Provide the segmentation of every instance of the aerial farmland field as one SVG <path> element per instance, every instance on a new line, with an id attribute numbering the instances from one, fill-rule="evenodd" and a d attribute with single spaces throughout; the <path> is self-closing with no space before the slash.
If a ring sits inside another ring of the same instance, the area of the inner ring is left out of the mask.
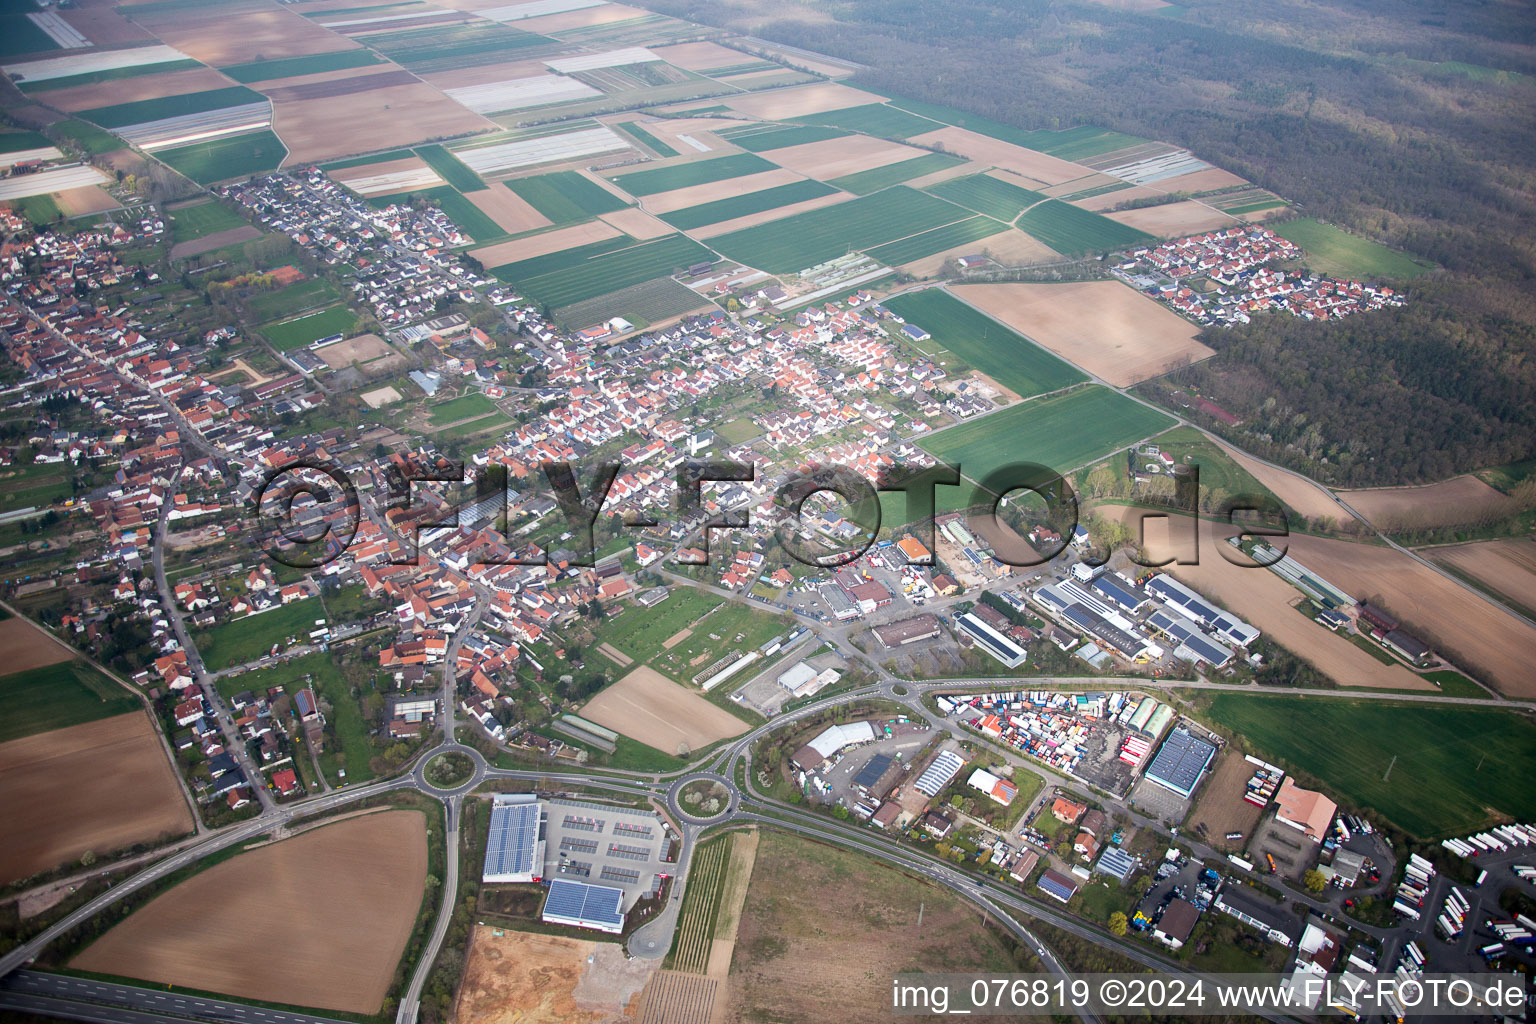
<path id="1" fill-rule="evenodd" d="M 1422 838 L 1461 834 L 1499 820 L 1527 820 L 1536 815 L 1536 791 L 1526 783 L 1536 769 L 1536 727 L 1519 715 L 1488 709 L 1224 693 L 1211 696 L 1208 714 L 1211 720 L 1241 736 L 1261 755 L 1317 778 L 1359 807 L 1373 808 L 1401 827 Z"/>
<path id="2" fill-rule="evenodd" d="M 749 152 L 760 153 L 782 148 L 845 137 L 847 133 L 829 126 L 809 125 L 792 125 L 788 126 L 769 123 L 722 130 L 716 132 L 721 138 Z"/>
<path id="3" fill-rule="evenodd" d="M 80 111 L 78 116 L 108 129 L 121 127 L 266 101 L 263 95 L 242 85 L 130 102 Z"/>
<path id="4" fill-rule="evenodd" d="M 199 184 L 208 184 L 227 179 L 274 170 L 286 159 L 287 148 L 270 129 L 247 134 L 158 151 L 155 156 Z"/>
<path id="5" fill-rule="evenodd" d="M 1369 240 L 1348 234 L 1340 229 L 1311 218 L 1306 218 L 1276 225 L 1273 231 L 1300 246 L 1305 251 L 1316 270 L 1346 278 L 1413 277 L 1424 273 L 1428 268 L 1410 257 Z"/>
<path id="6" fill-rule="evenodd" d="M 942 124 L 886 104 L 871 104 L 805 115 L 789 119 L 799 123 L 829 126 L 885 138 L 903 139 L 942 128 Z"/>
<path id="7" fill-rule="evenodd" d="M 417 146 L 416 153 L 452 187 L 460 192 L 468 192 L 486 188 L 485 183 L 472 171 L 441 145 Z"/>
<path id="8" fill-rule="evenodd" d="M 87 664 L 59 660 L 0 676 L 0 742 L 136 711 L 140 706 L 134 696 Z M 56 650 L 67 658 L 68 654 L 44 636 L 35 641 L 46 645 L 45 651 Z"/>
<path id="9" fill-rule="evenodd" d="M 722 254 L 741 263 L 774 273 L 790 273 L 830 260 L 854 250 L 865 250 L 900 237 L 966 218 L 966 210 L 902 185 L 889 189 L 822 210 L 802 213 L 714 238 L 710 242 Z"/>
<path id="10" fill-rule="evenodd" d="M 667 277 L 696 262 L 712 259 L 713 255 L 708 248 L 680 234 L 674 234 L 595 257 L 574 268 L 546 275 L 518 280 L 517 285 L 531 297 L 554 307 L 563 307 L 653 279 Z"/>
<path id="11" fill-rule="evenodd" d="M 220 68 L 221 73 L 234 80 L 246 84 L 381 64 L 380 58 L 370 50 L 359 48 L 303 56 L 257 61 Z"/>
<path id="12" fill-rule="evenodd" d="M 210 201 L 191 206 L 168 211 L 166 218 L 172 223 L 177 241 L 188 241 L 227 230 L 248 226 L 245 220 L 222 204 L 216 201 Z"/>
<path id="13" fill-rule="evenodd" d="M 984 216 L 977 216 L 968 219 L 951 223 L 868 250 L 868 255 L 890 266 L 897 266 L 959 246 L 978 241 L 1011 229 L 1007 224 Z"/>
<path id="14" fill-rule="evenodd" d="M 719 222 L 787 206 L 834 193 L 835 189 L 829 185 L 807 179 L 750 193 L 684 208 L 659 215 L 662 220 L 682 230 L 688 230 Z"/>
<path id="15" fill-rule="evenodd" d="M 504 184 L 554 224 L 560 224 L 587 219 L 596 215 L 624 209 L 628 204 L 611 192 L 575 171 L 560 171 L 532 177 L 509 180 Z"/>
<path id="16" fill-rule="evenodd" d="M 933 288 L 896 296 L 886 301 L 886 307 L 907 321 L 928 331 L 936 343 L 954 354 L 1007 389 L 1023 397 L 1034 396 L 1086 381 L 1086 375 L 1002 323 L 980 312 L 941 289 Z"/>
<path id="17" fill-rule="evenodd" d="M 920 443 L 922 448 L 946 462 L 959 465 L 963 475 L 980 482 L 993 469 L 1023 461 L 1041 464 L 1062 475 L 1120 448 L 1126 447 L 1174 425 L 1174 419 L 1103 387 L 1094 385 L 1027 401 L 931 434 Z"/>
<path id="18" fill-rule="evenodd" d="M 927 191 L 986 215 L 1011 223 L 1026 209 L 1046 199 L 1045 195 L 986 174 L 981 174 L 952 179 L 929 187 Z"/>
<path id="19" fill-rule="evenodd" d="M 1017 222 L 1019 227 L 1057 251 L 1066 254 L 1121 248 L 1156 241 L 1154 236 L 1116 222 L 1098 214 L 1055 200 L 1051 200 L 1035 206 L 1024 213 Z"/>
<path id="20" fill-rule="evenodd" d="M 777 169 L 776 165 L 755 154 L 743 153 L 734 155 L 617 175 L 612 178 L 613 182 L 630 194 L 641 197 Z"/>
<path id="21" fill-rule="evenodd" d="M 962 158 L 940 153 L 932 153 L 830 179 L 831 184 L 857 195 L 866 195 L 905 181 L 924 176 L 955 166 L 963 162 Z"/>

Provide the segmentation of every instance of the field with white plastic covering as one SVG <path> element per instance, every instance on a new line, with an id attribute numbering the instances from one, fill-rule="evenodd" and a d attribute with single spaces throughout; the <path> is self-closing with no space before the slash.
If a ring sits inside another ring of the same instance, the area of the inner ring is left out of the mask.
<path id="1" fill-rule="evenodd" d="M 75 49 L 91 46 L 89 40 L 66 21 L 57 12 L 29 12 L 27 17 L 63 49 Z"/>
<path id="2" fill-rule="evenodd" d="M 444 89 L 444 93 L 473 112 L 484 114 L 528 108 L 586 98 L 602 96 L 600 91 L 575 79 L 551 74 L 547 74 L 479 85 Z"/>
<path id="3" fill-rule="evenodd" d="M 48 146 L 5 153 L 0 156 L 0 165 L 9 166 L 28 161 L 37 160 L 42 161 L 60 159 L 63 154 L 56 147 Z"/>
<path id="4" fill-rule="evenodd" d="M 144 150 L 149 151 L 200 142 L 270 127 L 271 123 L 271 105 L 264 101 L 131 125 L 114 130 L 117 134 Z"/>
<path id="5" fill-rule="evenodd" d="M 434 188 L 446 184 L 430 167 L 420 167 L 367 175 L 354 178 L 337 178 L 348 188 L 364 196 L 370 196 Z"/>
<path id="6" fill-rule="evenodd" d="M 156 45 L 118 50 L 108 50 L 36 60 L 0 64 L 0 69 L 20 81 L 33 82 L 113 70 L 190 60 L 188 55 L 168 45 Z"/>
<path id="7" fill-rule="evenodd" d="M 562 13 L 594 7 L 604 6 L 607 0 L 535 0 L 531 2 L 514 4 L 477 11 L 479 17 L 498 22 L 509 22 Z"/>
<path id="8" fill-rule="evenodd" d="M 619 67 L 632 64 L 656 62 L 662 59 L 645 47 L 630 47 L 600 53 L 584 54 L 545 61 L 546 65 L 553 70 L 565 74 L 602 68 Z"/>
<path id="9" fill-rule="evenodd" d="M 481 176 L 542 164 L 562 161 L 629 148 L 628 143 L 609 128 L 601 127 L 586 130 L 469 149 L 454 150 L 454 155 Z"/>
<path id="10" fill-rule="evenodd" d="M 0 180 L 0 200 L 9 200 L 91 186 L 101 185 L 108 180 L 101 171 L 88 165 L 74 165 Z"/>

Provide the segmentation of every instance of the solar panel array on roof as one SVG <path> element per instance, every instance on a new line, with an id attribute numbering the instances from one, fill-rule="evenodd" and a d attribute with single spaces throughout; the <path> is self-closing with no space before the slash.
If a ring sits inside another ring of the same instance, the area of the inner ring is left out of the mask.
<path id="1" fill-rule="evenodd" d="M 853 785 L 866 790 L 873 788 L 893 763 L 892 755 L 880 754 L 872 758 L 856 775 L 853 780 Z"/>
<path id="2" fill-rule="evenodd" d="M 1214 606 L 1197 592 L 1164 573 L 1153 578 L 1146 586 L 1147 592 L 1174 606 L 1212 632 L 1240 646 L 1246 646 L 1259 637 L 1260 631 L 1238 618 Z"/>
<path id="3" fill-rule="evenodd" d="M 1128 877 L 1134 868 L 1136 863 L 1134 858 L 1123 850 L 1116 847 L 1111 847 L 1105 851 L 1093 869 L 1097 872 L 1108 874 L 1123 881 Z"/>
<path id="4" fill-rule="evenodd" d="M 930 797 L 935 797 L 949 783 L 965 764 L 965 759 L 952 751 L 944 751 L 934 759 L 914 784 L 919 791 Z"/>
<path id="5" fill-rule="evenodd" d="M 1203 661 L 1216 668 L 1224 667 L 1233 657 L 1233 652 L 1211 639 L 1192 623 L 1173 613 L 1160 609 L 1147 619 L 1149 627 L 1169 637 L 1177 646 L 1175 655 L 1187 661 Z"/>
<path id="6" fill-rule="evenodd" d="M 1180 727 L 1172 732 L 1161 746 L 1145 774 L 1153 782 L 1183 796 L 1190 796 L 1215 755 L 1216 746 Z"/>
<path id="7" fill-rule="evenodd" d="M 522 882 L 534 880 L 542 871 L 542 855 L 540 837 L 540 806 L 536 803 L 498 803 L 493 803 L 482 877 L 483 882 Z"/>
<path id="8" fill-rule="evenodd" d="M 549 893 L 541 917 L 546 922 L 595 929 L 615 934 L 622 932 L 624 920 L 622 908 L 623 890 L 563 879 L 551 881 Z"/>
<path id="9" fill-rule="evenodd" d="M 1115 575 L 1106 572 L 1093 580 L 1090 587 L 1121 608 L 1133 612 L 1147 602 L 1147 598 L 1140 590 L 1126 583 Z"/>

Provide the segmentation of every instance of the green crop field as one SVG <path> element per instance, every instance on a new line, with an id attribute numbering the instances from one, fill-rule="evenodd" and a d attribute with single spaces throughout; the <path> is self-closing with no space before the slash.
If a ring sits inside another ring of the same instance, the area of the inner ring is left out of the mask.
<path id="1" fill-rule="evenodd" d="M 132 695 L 95 669 L 81 662 L 64 662 L 0 676 L 0 742 L 132 712 L 141 707 Z"/>
<path id="2" fill-rule="evenodd" d="M 958 206 L 902 185 L 834 206 L 798 214 L 712 238 L 711 246 L 733 260 L 772 273 L 792 273 L 857 250 L 865 250 L 905 236 L 965 218 L 967 212 Z"/>
<path id="3" fill-rule="evenodd" d="M 21 82 L 16 84 L 20 91 L 31 94 L 66 88 L 176 71 L 196 69 L 203 66 L 197 60 L 185 59 L 152 64 L 138 65 L 46 79 L 34 82 Z"/>
<path id="4" fill-rule="evenodd" d="M 1058 252 L 1064 254 L 1111 250 L 1157 241 L 1154 236 L 1119 223 L 1101 215 L 1053 199 L 1030 208 L 1016 222 L 1020 228 Z"/>
<path id="5" fill-rule="evenodd" d="M 441 145 L 424 145 L 416 148 L 415 152 L 451 187 L 461 192 L 469 192 L 484 189 L 486 185 L 475 172 L 461 162 Z"/>
<path id="6" fill-rule="evenodd" d="M 62 212 L 49 194 L 30 196 L 8 201 L 23 216 L 34 225 L 42 225 L 56 222 Z"/>
<path id="7" fill-rule="evenodd" d="M 996 321 L 944 291 L 934 288 L 895 296 L 885 302 L 886 307 L 907 321 L 928 331 L 935 342 L 1008 389 L 1024 397 L 1056 390 L 1088 380 L 1083 373 L 1000 322 Z"/>
<path id="8" fill-rule="evenodd" d="M 266 101 L 263 95 L 242 85 L 130 102 L 80 111 L 78 116 L 106 128 L 114 128 Z"/>
<path id="9" fill-rule="evenodd" d="M 554 224 L 562 224 L 589 219 L 596 215 L 624 209 L 629 204 L 603 187 L 574 171 L 560 171 L 502 183 L 531 205 Z"/>
<path id="10" fill-rule="evenodd" d="M 761 157 L 749 152 L 666 167 L 617 175 L 609 179 L 633 196 L 646 196 L 776 169 L 776 165 Z"/>
<path id="11" fill-rule="evenodd" d="M 287 148 L 271 130 L 257 132 L 170 149 L 157 151 L 154 156 L 199 184 L 208 184 L 222 180 L 275 170 L 287 155 Z"/>
<path id="12" fill-rule="evenodd" d="M 618 126 L 659 156 L 665 158 L 679 156 L 678 151 L 658 138 L 636 122 L 622 122 Z"/>
<path id="13" fill-rule="evenodd" d="M 984 174 L 948 180 L 930 187 L 927 191 L 986 215 L 1011 223 L 1026 209 L 1047 199 L 1045 195 Z"/>
<path id="14" fill-rule="evenodd" d="M 807 179 L 759 191 L 684 208 L 660 215 L 660 219 L 683 231 L 786 206 L 831 194 L 836 190 L 829 185 Z"/>
<path id="15" fill-rule="evenodd" d="M 472 23 L 434 26 L 368 35 L 368 46 L 417 74 L 466 68 L 507 61 L 532 59 L 554 53 L 561 45 L 555 40 L 500 24 L 477 19 Z"/>
<path id="16" fill-rule="evenodd" d="M 783 126 L 772 124 L 764 124 L 724 130 L 716 133 L 734 145 L 750 152 L 759 153 L 787 147 L 845 137 L 847 133 L 829 126 L 810 125 Z"/>
<path id="17" fill-rule="evenodd" d="M 340 333 L 344 334 L 356 329 L 358 318 L 346 307 L 337 305 L 325 310 L 292 320 L 261 326 L 260 331 L 274 347 L 281 351 L 288 351 L 302 347 L 322 338 Z"/>
<path id="18" fill-rule="evenodd" d="M 1081 160 L 1148 142 L 1149 140 L 1092 126 L 1082 126 L 1061 130 L 1028 130 L 1005 124 L 979 115 L 940 105 L 907 99 L 891 93 L 883 93 L 890 97 L 892 106 L 1001 140 L 1068 160 Z"/>
<path id="19" fill-rule="evenodd" d="M 374 65 L 383 62 L 371 50 L 360 48 L 309 55 L 250 62 L 219 68 L 221 74 L 245 84 Z"/>
<path id="20" fill-rule="evenodd" d="M 617 315 L 640 327 L 656 324 L 710 305 L 708 301 L 687 286 L 666 277 L 646 281 L 581 302 L 559 308 L 554 311 L 554 318 L 567 328 L 577 330 L 596 325 Z"/>
<path id="21" fill-rule="evenodd" d="M 315 626 L 313 621 L 325 617 L 323 604 L 317 599 L 303 599 L 256 614 L 239 617 L 215 626 L 195 638 L 198 649 L 210 671 L 228 666 L 248 663 L 266 654 L 274 644 L 288 645 L 289 637 L 304 643 Z"/>
<path id="22" fill-rule="evenodd" d="M 699 262 L 713 259 L 714 255 L 708 248 L 679 233 L 645 242 L 624 249 L 596 256 L 576 267 L 518 281 L 517 286 L 531 298 L 557 309 L 633 286 L 652 279 L 669 277 L 678 270 Z"/>
<path id="23" fill-rule="evenodd" d="M 312 278 L 289 285 L 275 291 L 261 294 L 249 299 L 247 303 L 255 315 L 262 320 L 272 320 L 316 307 L 340 301 L 342 296 L 328 281 L 318 278 Z"/>
<path id="24" fill-rule="evenodd" d="M 482 393 L 476 392 L 432 406 L 431 421 L 435 427 L 475 417 L 487 416 L 497 411 L 493 402 Z"/>
<path id="25" fill-rule="evenodd" d="M 647 662 L 662 652 L 662 645 L 669 639 L 695 622 L 722 603 L 721 598 L 690 587 L 674 586 L 666 600 L 650 609 L 633 608 L 614 619 L 605 620 L 598 628 L 598 640 L 612 645 L 639 662 Z"/>
<path id="26" fill-rule="evenodd" d="M 38 52 L 56 50 L 60 48 L 56 42 L 35 23 L 19 12 L 25 8 L 18 8 L 16 13 L 0 13 L 0 57 L 9 57 Z"/>
<path id="27" fill-rule="evenodd" d="M 907 262 L 936 254 L 952 248 L 980 240 L 1011 229 L 1008 224 L 981 215 L 966 220 L 958 221 L 868 250 L 868 255 L 890 266 L 898 266 Z"/>
<path id="28" fill-rule="evenodd" d="M 790 118 L 796 123 L 829 126 L 886 138 L 903 139 L 944 128 L 943 124 L 889 105 L 876 103 Z"/>
<path id="29" fill-rule="evenodd" d="M 1094 385 L 1021 403 L 938 432 L 920 442 L 924 450 L 949 463 L 959 465 L 963 475 L 979 482 L 992 470 L 1017 462 L 1037 463 L 1063 475 L 1118 448 L 1124 448 L 1175 424 L 1172 418 L 1103 387 Z"/>
<path id="30" fill-rule="evenodd" d="M 636 240 L 628 236 L 620 236 L 612 239 L 605 239 L 575 247 L 491 268 L 491 272 L 500 279 L 509 283 L 550 274 L 579 266 L 598 256 L 637 245 Z"/>
<path id="31" fill-rule="evenodd" d="M 45 148 L 53 145 L 52 141 L 38 132 L 25 130 L 0 132 L 0 153 L 11 153 L 25 150 Z"/>
<path id="32" fill-rule="evenodd" d="M 58 122 L 50 126 L 50 130 L 58 137 L 69 140 L 82 147 L 89 155 L 97 155 L 123 148 L 124 142 L 115 136 L 95 126 L 79 120 L 71 119 Z"/>
<path id="33" fill-rule="evenodd" d="M 964 162 L 962 158 L 940 153 L 927 154 L 831 179 L 831 184 L 857 195 L 866 195 L 905 181 L 944 170 Z"/>
<path id="34" fill-rule="evenodd" d="M 247 221 L 214 199 L 200 204 L 167 212 L 166 216 L 172 225 L 177 242 L 192 240 L 246 225 Z"/>
<path id="35" fill-rule="evenodd" d="M 75 492 L 71 482 L 72 472 L 65 464 L 51 463 L 34 463 L 30 465 L 16 466 L 0 469 L 0 513 L 36 506 L 42 507 L 73 496 Z"/>
<path id="36" fill-rule="evenodd" d="M 426 199 L 436 205 L 477 242 L 484 242 L 505 236 L 506 232 L 487 215 L 453 187 L 446 185 L 403 194 L 393 194 L 368 197 L 366 201 L 377 209 L 392 205 L 406 205 L 418 198 Z"/>
<path id="37" fill-rule="evenodd" d="M 1460 834 L 1480 828 L 1499 818 L 1527 820 L 1536 815 L 1536 789 L 1528 784 L 1536 765 L 1536 725 L 1516 714 L 1493 710 L 1368 701 L 1220 693 L 1212 695 L 1208 715 L 1214 722 L 1239 734 L 1260 755 L 1312 776 L 1358 808 L 1376 810 L 1402 828 L 1422 838 Z"/>
<path id="38" fill-rule="evenodd" d="M 1350 278 L 1412 277 L 1424 273 L 1428 268 L 1408 256 L 1371 241 L 1351 235 L 1337 228 L 1309 218 L 1274 225 L 1273 231 L 1305 249 L 1313 268 L 1321 273 Z"/>

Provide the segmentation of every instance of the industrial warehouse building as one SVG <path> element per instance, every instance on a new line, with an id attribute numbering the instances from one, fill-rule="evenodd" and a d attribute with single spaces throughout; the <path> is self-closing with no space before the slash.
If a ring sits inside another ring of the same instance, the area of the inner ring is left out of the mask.
<path id="1" fill-rule="evenodd" d="M 622 904 L 624 893 L 621 889 L 562 879 L 552 880 L 540 920 L 548 923 L 599 930 L 611 934 L 622 934 L 624 919 Z"/>
<path id="2" fill-rule="evenodd" d="M 1283 781 L 1275 797 L 1277 805 L 1276 821 L 1305 834 L 1308 838 L 1320 843 L 1325 839 L 1337 809 L 1336 803 L 1320 792 L 1303 789 L 1287 777 Z"/>
<path id="3" fill-rule="evenodd" d="M 913 785 L 918 791 L 932 798 L 936 797 L 958 773 L 965 764 L 965 758 L 955 752 L 946 750 L 937 755 Z"/>
<path id="4" fill-rule="evenodd" d="M 977 645 L 1009 669 L 1016 668 L 1024 663 L 1028 651 L 1007 636 L 994 628 L 972 613 L 967 612 L 956 617 L 955 624 L 964 633 L 976 641 Z"/>
<path id="5" fill-rule="evenodd" d="M 996 802 L 1006 806 L 1010 805 L 1018 792 L 1017 786 L 1010 782 L 1000 778 L 983 769 L 977 768 L 969 778 L 968 783 L 971 787 L 987 795 Z"/>
<path id="6" fill-rule="evenodd" d="M 541 809 L 535 797 L 525 794 L 496 794 L 493 799 L 482 877 L 483 883 L 513 883 L 537 881 L 542 876 L 545 844 L 541 836 Z"/>
<path id="7" fill-rule="evenodd" d="M 1091 637 L 1101 646 L 1129 659 L 1145 656 L 1161 657 L 1162 649 L 1136 632 L 1135 623 L 1124 615 L 1116 604 L 1086 589 L 1078 582 L 1069 580 L 1060 583 L 1043 585 L 1033 593 L 1034 600 L 1060 623 Z"/>
<path id="8" fill-rule="evenodd" d="M 1185 798 L 1191 796 L 1215 756 L 1216 748 L 1212 743 L 1193 734 L 1186 728 L 1181 726 L 1169 734 L 1144 774 L 1148 780 Z"/>
<path id="9" fill-rule="evenodd" d="M 872 631 L 879 642 L 886 648 L 892 648 L 933 638 L 940 635 L 941 629 L 938 617 L 930 613 L 924 613 L 919 615 L 880 626 L 873 627 Z"/>
<path id="10" fill-rule="evenodd" d="M 1148 582 L 1145 588 L 1150 595 L 1177 609 L 1181 613 L 1212 633 L 1216 638 L 1239 647 L 1247 647 L 1261 636 L 1259 630 L 1233 615 L 1213 605 L 1202 595 L 1167 574 L 1159 574 Z"/>

